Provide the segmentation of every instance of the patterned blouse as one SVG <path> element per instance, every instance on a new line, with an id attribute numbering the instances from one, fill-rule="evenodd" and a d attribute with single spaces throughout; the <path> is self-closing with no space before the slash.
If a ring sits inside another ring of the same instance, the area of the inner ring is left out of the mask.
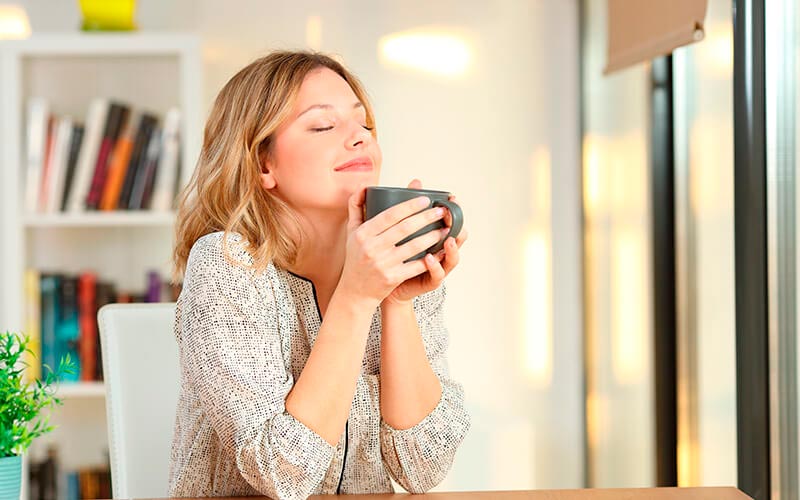
<path id="1" fill-rule="evenodd" d="M 266 495 L 275 499 L 304 499 L 314 494 L 392 493 L 390 477 L 411 493 L 427 492 L 446 476 L 457 449 L 471 424 L 464 407 L 462 387 L 449 377 L 446 358 L 448 335 L 443 322 L 444 286 L 414 299 L 414 308 L 430 364 L 442 384 L 442 397 L 432 412 L 411 429 L 396 430 L 381 419 L 379 401 L 381 322 L 380 308 L 374 313 L 360 374 L 346 427 L 336 447 L 285 411 L 285 398 L 303 369 L 322 323 L 312 282 L 271 264 L 260 274 L 246 267 L 253 263 L 238 234 L 228 235 L 229 260 L 223 254 L 223 232 L 214 233 L 200 237 L 190 252 L 181 295 L 178 300 L 174 331 L 180 351 L 181 383 L 172 448 L 168 496 L 174 497 Z"/>

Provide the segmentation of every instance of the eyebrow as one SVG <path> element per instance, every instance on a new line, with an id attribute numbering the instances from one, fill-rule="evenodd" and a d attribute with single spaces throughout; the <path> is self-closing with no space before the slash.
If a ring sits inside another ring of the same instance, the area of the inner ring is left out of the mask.
<path id="1" fill-rule="evenodd" d="M 315 104 L 310 106 L 303 111 L 297 115 L 296 119 L 308 112 L 314 109 L 333 109 L 334 106 L 327 104 Z M 352 109 L 355 109 L 363 107 L 363 103 L 359 101 L 352 106 Z"/>

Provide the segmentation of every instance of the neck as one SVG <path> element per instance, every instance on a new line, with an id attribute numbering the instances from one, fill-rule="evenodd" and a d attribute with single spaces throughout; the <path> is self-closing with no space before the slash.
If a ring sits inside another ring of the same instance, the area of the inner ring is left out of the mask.
<path id="1" fill-rule="evenodd" d="M 297 258 L 289 271 L 313 281 L 317 286 L 332 287 L 337 284 L 344 264 L 347 234 L 347 214 L 327 212 L 323 214 L 317 213 L 311 215 L 301 214 L 301 225 L 307 237 L 299 249 Z"/>

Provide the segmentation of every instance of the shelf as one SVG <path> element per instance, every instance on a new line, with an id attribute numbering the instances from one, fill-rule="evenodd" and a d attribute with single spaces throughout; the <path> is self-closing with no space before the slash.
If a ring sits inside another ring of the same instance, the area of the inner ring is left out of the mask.
<path id="1" fill-rule="evenodd" d="M 118 212 L 59 213 L 53 214 L 36 214 L 23 216 L 23 225 L 27 228 L 85 227 L 149 227 L 172 226 L 175 221 L 175 214 L 171 212 L 155 212 L 141 211 L 127 212 L 122 211 Z"/>
<path id="2" fill-rule="evenodd" d="M 78 33 L 72 32 L 41 34 L 35 34 L 27 39 L 17 40 L 4 40 L 2 45 L 12 48 L 21 53 L 35 55 L 96 55 L 100 56 L 107 55 L 117 57 L 121 56 L 162 55 L 168 53 L 178 53 L 186 51 L 198 50 L 199 44 L 197 37 L 192 34 L 147 32 L 127 33 Z"/>
<path id="3" fill-rule="evenodd" d="M 66 399 L 85 398 L 92 398 L 105 397 L 105 386 L 103 382 L 77 382 L 75 383 L 67 383 L 59 385 L 56 392 L 56 396 Z"/>

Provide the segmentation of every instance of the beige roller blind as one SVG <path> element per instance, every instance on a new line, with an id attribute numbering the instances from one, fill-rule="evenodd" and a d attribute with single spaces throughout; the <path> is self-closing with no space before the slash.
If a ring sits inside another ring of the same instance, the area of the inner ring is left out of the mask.
<path id="1" fill-rule="evenodd" d="M 676 48 L 703 39 L 703 25 L 707 7 L 707 0 L 608 0 L 608 58 L 605 70 L 606 74 L 634 64 L 671 53 Z"/>

